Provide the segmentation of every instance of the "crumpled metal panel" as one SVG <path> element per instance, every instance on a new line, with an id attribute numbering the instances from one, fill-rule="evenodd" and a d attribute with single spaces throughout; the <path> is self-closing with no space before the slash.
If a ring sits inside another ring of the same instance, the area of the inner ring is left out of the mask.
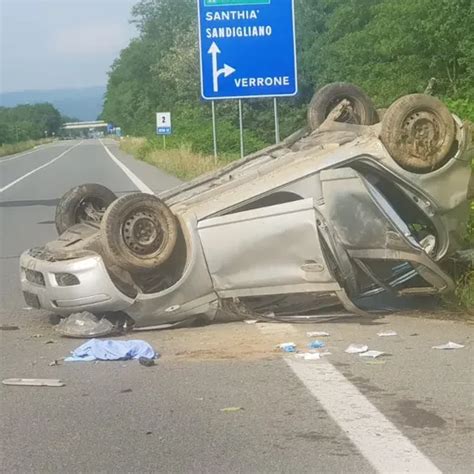
<path id="1" fill-rule="evenodd" d="M 307 199 L 209 219 L 200 222 L 198 229 L 209 270 L 216 290 L 251 289 L 253 294 L 258 288 L 276 287 L 305 284 L 309 282 L 328 283 L 334 282 L 327 268 L 319 243 L 313 199 Z"/>

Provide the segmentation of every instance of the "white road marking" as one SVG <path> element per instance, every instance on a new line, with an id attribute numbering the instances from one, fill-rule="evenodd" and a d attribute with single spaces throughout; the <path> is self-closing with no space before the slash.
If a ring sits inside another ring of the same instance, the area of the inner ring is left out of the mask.
<path id="1" fill-rule="evenodd" d="M 368 400 L 327 360 L 320 360 L 313 363 L 287 358 L 286 362 L 297 376 L 319 402 L 326 411 L 336 422 L 362 454 L 379 473 L 442 473 L 439 469 L 422 453 Z"/>
<path id="2" fill-rule="evenodd" d="M 100 139 L 100 142 L 109 156 L 122 170 L 132 182 L 141 192 L 149 194 L 156 194 L 142 181 L 128 168 L 117 158 L 113 154 L 105 144 Z"/>
<path id="3" fill-rule="evenodd" d="M 34 149 L 27 152 L 16 155 L 9 158 L 3 158 L 5 159 L 0 158 L 0 164 L 28 155 L 43 149 L 43 147 L 39 146 L 37 147 L 34 148 Z"/>
<path id="4" fill-rule="evenodd" d="M 30 176 L 40 170 L 52 164 L 73 149 L 78 146 L 81 145 L 82 141 L 77 144 L 69 148 L 65 151 L 59 155 L 48 162 L 36 168 L 22 176 L 13 181 L 2 188 L 0 188 L 0 193 L 1 193 Z"/>

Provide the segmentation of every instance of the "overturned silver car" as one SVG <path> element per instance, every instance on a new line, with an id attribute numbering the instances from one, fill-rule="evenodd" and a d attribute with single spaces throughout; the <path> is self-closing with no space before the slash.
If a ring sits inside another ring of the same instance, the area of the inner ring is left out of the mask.
<path id="1" fill-rule="evenodd" d="M 250 317 L 289 321 L 303 321 L 352 314 L 365 314 L 363 300 L 382 292 L 402 297 L 406 295 L 433 295 L 451 290 L 454 283 L 444 264 L 462 248 L 472 189 L 471 163 L 474 153 L 471 143 L 471 131 L 436 98 L 421 94 L 403 96 L 379 116 L 369 98 L 356 86 L 337 82 L 317 91 L 308 110 L 309 126 L 280 143 L 156 196 L 136 192 L 119 198 L 101 185 L 84 185 L 73 189 L 62 198 L 55 213 L 59 237 L 42 248 L 32 248 L 21 255 L 21 284 L 27 303 L 64 316 L 85 310 L 97 314 L 125 312 L 137 328 L 179 323 L 199 318 L 211 321 L 219 318 Z"/>

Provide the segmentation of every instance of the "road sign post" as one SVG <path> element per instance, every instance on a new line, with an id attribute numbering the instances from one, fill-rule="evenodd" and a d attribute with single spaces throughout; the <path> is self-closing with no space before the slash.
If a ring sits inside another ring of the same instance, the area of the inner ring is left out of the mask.
<path id="1" fill-rule="evenodd" d="M 274 97 L 275 139 L 276 143 L 280 142 L 276 97 L 293 96 L 298 92 L 295 39 L 294 0 L 198 0 L 198 14 L 201 84 L 201 94 L 204 100 L 212 100 L 214 155 L 217 156 L 216 141 L 214 99 L 239 99 L 239 112 L 241 155 L 243 153 L 242 98 Z"/>
<path id="2" fill-rule="evenodd" d="M 172 131 L 171 120 L 171 112 L 157 112 L 156 115 L 156 131 L 157 135 L 163 135 L 163 149 L 166 149 L 166 136 L 171 135 Z"/>

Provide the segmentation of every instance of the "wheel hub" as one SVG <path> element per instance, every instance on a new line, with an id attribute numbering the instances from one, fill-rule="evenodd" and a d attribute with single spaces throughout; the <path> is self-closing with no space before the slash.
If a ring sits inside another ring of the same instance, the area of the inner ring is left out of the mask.
<path id="1" fill-rule="evenodd" d="M 142 255 L 148 255 L 157 251 L 160 247 L 162 243 L 163 232 L 159 221 L 151 214 L 141 211 L 132 214 L 126 219 L 123 228 L 123 237 L 126 244 L 133 252 Z"/>
<path id="2" fill-rule="evenodd" d="M 440 149 L 440 125 L 436 116 L 431 113 L 423 111 L 419 111 L 414 113 L 405 120 L 403 127 L 406 133 L 405 140 L 405 144 L 409 153 L 428 162 L 431 156 L 435 154 Z"/>

